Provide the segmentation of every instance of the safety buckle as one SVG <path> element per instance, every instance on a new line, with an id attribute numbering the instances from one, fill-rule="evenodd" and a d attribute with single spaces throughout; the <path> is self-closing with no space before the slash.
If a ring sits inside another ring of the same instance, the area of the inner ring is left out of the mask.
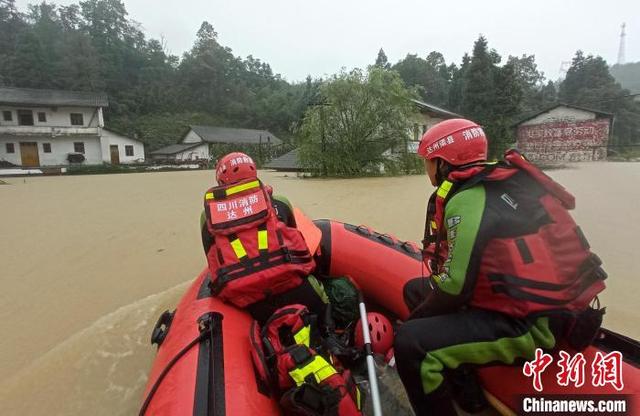
<path id="1" fill-rule="evenodd" d="M 282 247 L 283 257 L 285 262 L 291 262 L 292 258 L 288 248 L 286 247 Z"/>

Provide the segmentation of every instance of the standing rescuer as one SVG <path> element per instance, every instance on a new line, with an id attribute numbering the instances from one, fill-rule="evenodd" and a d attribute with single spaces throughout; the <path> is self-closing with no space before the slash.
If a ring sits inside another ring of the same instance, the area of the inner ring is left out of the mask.
<path id="1" fill-rule="evenodd" d="M 424 160 L 430 183 L 438 188 L 429 199 L 424 243 L 424 259 L 431 276 L 411 287 L 412 315 L 398 330 L 394 346 L 398 370 L 416 415 L 456 415 L 450 395 L 457 385 L 449 375 L 469 366 L 499 362 L 511 364 L 520 359 L 533 359 L 536 348 L 552 349 L 562 335 L 577 349 L 585 348 L 594 338 L 602 319 L 602 311 L 592 309 L 588 306 L 604 288 L 605 273 L 597 256 L 590 252 L 587 240 L 567 211 L 575 207 L 573 196 L 515 151 L 506 152 L 504 162 L 487 163 L 487 139 L 480 125 L 466 119 L 452 119 L 437 124 L 424 133 L 417 152 Z"/>

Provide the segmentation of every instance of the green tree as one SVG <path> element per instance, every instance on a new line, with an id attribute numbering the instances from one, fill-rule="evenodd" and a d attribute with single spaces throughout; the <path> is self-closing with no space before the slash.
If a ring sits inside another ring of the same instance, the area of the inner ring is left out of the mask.
<path id="1" fill-rule="evenodd" d="M 455 68 L 447 66 L 442 55 L 437 52 L 431 52 L 426 59 L 421 58 L 417 55 L 413 54 L 409 54 L 397 63 L 391 68 L 399 73 L 405 84 L 411 87 L 416 87 L 422 99 L 430 103 L 443 106 L 447 104 L 449 92 L 449 85 Z"/>
<path id="2" fill-rule="evenodd" d="M 487 40 L 481 35 L 474 45 L 473 52 L 468 68 L 464 71 L 464 86 L 461 105 L 461 110 L 464 115 L 476 121 L 485 125 L 489 124 L 495 111 L 494 106 L 496 97 L 495 80 L 497 69 L 495 61 L 496 57 L 491 55 L 488 49 Z"/>
<path id="3" fill-rule="evenodd" d="M 520 107 L 520 112 L 525 114 L 538 110 L 545 105 L 543 89 L 548 85 L 544 85 L 544 74 L 538 70 L 534 55 L 523 55 L 520 57 L 509 56 L 506 64 L 512 66 L 515 72 L 514 74 L 521 91 L 522 91 L 522 99 Z M 551 92 L 547 89 L 546 93 Z"/>
<path id="4" fill-rule="evenodd" d="M 631 97 L 627 97 L 630 91 L 624 89 L 618 84 L 610 73 L 606 61 L 599 56 L 595 57 L 591 55 L 585 56 L 582 51 L 578 51 L 574 57 L 566 77 L 560 85 L 559 92 L 559 100 L 572 104 L 597 109 L 615 114 L 616 120 L 614 125 L 612 146 L 625 145 L 640 142 L 640 104 Z"/>
<path id="5" fill-rule="evenodd" d="M 453 64 L 450 71 L 452 73 L 450 89 L 449 90 L 448 106 L 452 111 L 460 113 L 462 112 L 462 105 L 464 97 L 466 74 L 470 66 L 471 58 L 466 52 L 462 59 L 462 63 L 459 69 Z"/>
<path id="6" fill-rule="evenodd" d="M 357 69 L 335 75 L 321 85 L 319 102 L 307 110 L 300 132 L 302 142 L 299 151 L 301 162 L 307 168 L 332 176 L 354 176 L 377 171 L 379 165 L 385 161 L 384 152 L 404 143 L 408 134 L 409 117 L 414 110 L 410 99 L 412 95 L 406 87 L 397 73 L 372 66 L 367 73 Z"/>
<path id="7" fill-rule="evenodd" d="M 390 65 L 388 61 L 388 59 L 383 49 L 381 48 L 380 48 L 374 65 L 377 67 L 384 69 L 390 69 Z"/>
<path id="8" fill-rule="evenodd" d="M 617 82 L 621 84 L 622 87 L 629 90 L 633 93 L 640 93 L 640 62 L 633 63 L 629 63 L 621 65 L 618 64 L 614 65 L 610 68 L 610 72 Z"/>

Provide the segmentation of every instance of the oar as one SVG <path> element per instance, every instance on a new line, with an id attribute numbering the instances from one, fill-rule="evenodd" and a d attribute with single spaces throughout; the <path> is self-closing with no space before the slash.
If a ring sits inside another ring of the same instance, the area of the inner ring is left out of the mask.
<path id="1" fill-rule="evenodd" d="M 361 293 L 359 293 L 359 308 L 361 319 L 364 342 L 364 348 L 366 355 L 367 366 L 371 392 L 374 416 L 382 416 L 382 413 L 380 399 L 380 394 L 378 386 L 373 354 L 371 346 L 370 332 L 366 309 L 363 297 Z"/>

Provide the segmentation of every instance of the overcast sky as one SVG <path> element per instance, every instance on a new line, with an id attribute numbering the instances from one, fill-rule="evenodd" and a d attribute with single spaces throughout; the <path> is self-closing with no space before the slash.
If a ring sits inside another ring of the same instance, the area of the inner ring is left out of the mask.
<path id="1" fill-rule="evenodd" d="M 373 62 L 380 47 L 384 48 L 390 62 L 394 63 L 410 52 L 424 57 L 432 50 L 442 52 L 448 62 L 459 63 L 463 54 L 470 51 L 479 34 L 485 35 L 490 47 L 494 48 L 505 58 L 509 55 L 535 54 L 538 65 L 548 78 L 557 79 L 562 61 L 570 61 L 577 49 L 602 56 L 612 65 L 617 59 L 621 22 L 627 22 L 626 62 L 640 61 L 640 1 L 634 0 L 553 0 L 526 1 L 468 0 L 449 1 L 405 0 L 394 1 L 376 0 L 327 0 L 323 1 L 285 0 L 187 0 L 171 1 L 149 0 L 124 0 L 130 17 L 139 22 L 148 36 L 155 38 L 163 37 L 170 52 L 179 55 L 192 46 L 197 31 L 203 19 L 209 21 L 218 32 L 220 44 L 232 48 L 235 55 L 245 57 L 250 54 L 270 64 L 273 70 L 291 81 L 301 81 L 309 74 L 315 77 L 336 73 L 341 68 L 365 67 Z M 17 5 L 21 10 L 34 1 L 18 0 Z M 54 3 L 67 5 L 78 1 L 60 0 Z"/>

